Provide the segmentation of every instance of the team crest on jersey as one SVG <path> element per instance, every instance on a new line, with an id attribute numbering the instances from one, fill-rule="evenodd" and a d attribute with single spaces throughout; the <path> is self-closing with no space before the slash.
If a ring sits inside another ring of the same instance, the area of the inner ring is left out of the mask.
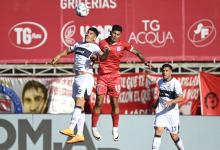
<path id="1" fill-rule="evenodd" d="M 120 51 L 124 48 L 122 46 L 118 46 L 116 49 L 118 51 Z"/>

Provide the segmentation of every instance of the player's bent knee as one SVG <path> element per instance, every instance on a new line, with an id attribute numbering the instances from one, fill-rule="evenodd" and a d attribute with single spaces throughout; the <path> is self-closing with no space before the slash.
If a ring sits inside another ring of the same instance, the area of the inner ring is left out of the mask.
<path id="1" fill-rule="evenodd" d="M 155 135 L 161 136 L 164 130 L 164 128 L 160 127 L 155 127 Z"/>
<path id="2" fill-rule="evenodd" d="M 173 141 L 176 142 L 179 140 L 179 135 L 177 134 L 171 134 L 173 133 L 170 134 Z"/>

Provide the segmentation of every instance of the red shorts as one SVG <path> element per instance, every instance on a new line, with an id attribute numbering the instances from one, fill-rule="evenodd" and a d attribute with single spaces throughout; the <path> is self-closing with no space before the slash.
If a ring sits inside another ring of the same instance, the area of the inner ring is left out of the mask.
<path id="1" fill-rule="evenodd" d="M 120 74 L 118 73 L 114 73 L 116 74 L 108 74 L 98 75 L 97 80 L 97 95 L 99 95 L 108 94 L 109 96 L 118 97 L 119 97 L 120 93 Z"/>

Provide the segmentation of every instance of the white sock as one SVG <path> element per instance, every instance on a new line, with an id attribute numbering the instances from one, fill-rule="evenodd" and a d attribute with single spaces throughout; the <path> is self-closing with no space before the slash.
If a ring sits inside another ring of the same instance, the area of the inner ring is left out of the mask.
<path id="1" fill-rule="evenodd" d="M 184 150 L 183 142 L 182 141 L 180 137 L 179 139 L 176 144 L 176 145 L 178 149 L 179 150 Z"/>
<path id="2" fill-rule="evenodd" d="M 70 123 L 70 127 L 69 128 L 73 130 L 74 130 L 75 127 L 79 120 L 81 115 L 81 110 L 82 112 L 81 107 L 75 106 L 74 110 L 72 114 L 71 122 Z"/>
<path id="3" fill-rule="evenodd" d="M 77 134 L 83 135 L 83 131 L 85 122 L 85 113 L 84 110 L 81 114 L 80 118 L 77 124 Z"/>
<path id="4" fill-rule="evenodd" d="M 154 137 L 152 145 L 152 150 L 159 150 L 161 142 L 161 137 Z"/>
<path id="5" fill-rule="evenodd" d="M 113 127 L 113 131 L 118 131 L 118 127 Z"/>

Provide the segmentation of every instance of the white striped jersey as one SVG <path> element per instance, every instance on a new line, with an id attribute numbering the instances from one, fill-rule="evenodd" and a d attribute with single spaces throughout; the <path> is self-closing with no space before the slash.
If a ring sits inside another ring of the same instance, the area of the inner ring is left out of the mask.
<path id="1" fill-rule="evenodd" d="M 183 94 L 180 82 L 175 78 L 172 78 L 171 80 L 167 82 L 162 79 L 161 78 L 158 82 L 159 90 L 159 103 L 156 109 L 156 113 L 158 113 L 162 111 L 164 111 L 166 112 L 174 108 L 177 109 L 178 109 L 178 104 L 174 104 L 173 106 L 167 107 L 165 105 L 165 101 L 170 101 L 170 99 L 175 99 L 177 97 L 182 95 Z"/>
<path id="2" fill-rule="evenodd" d="M 98 54 L 101 50 L 98 45 L 97 45 L 93 43 L 82 42 L 80 43 L 76 42 L 72 47 L 71 45 L 70 50 L 74 52 L 75 53 L 74 62 L 74 67 L 73 69 L 77 71 L 81 71 L 86 72 L 93 74 L 93 63 L 90 59 L 90 56 L 93 54 L 98 55 Z"/>

